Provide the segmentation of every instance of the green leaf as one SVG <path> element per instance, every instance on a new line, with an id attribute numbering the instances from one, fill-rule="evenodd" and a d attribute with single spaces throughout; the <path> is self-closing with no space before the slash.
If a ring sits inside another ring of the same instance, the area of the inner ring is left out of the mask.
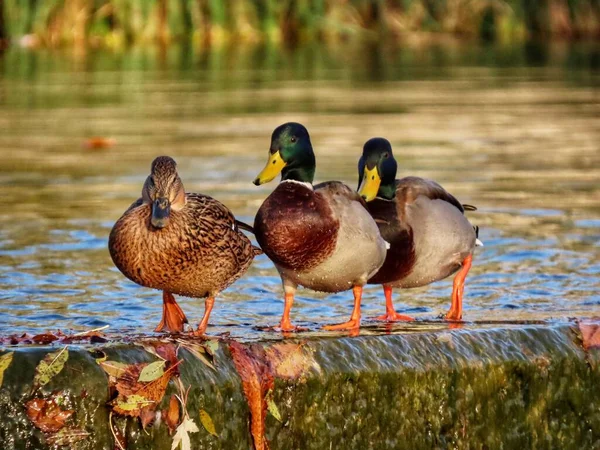
<path id="1" fill-rule="evenodd" d="M 61 350 L 46 355 L 36 368 L 33 383 L 34 387 L 41 387 L 49 383 L 54 376 L 61 372 L 68 359 L 69 353 L 66 346 Z"/>
<path id="2" fill-rule="evenodd" d="M 218 438 L 218 434 L 216 432 L 215 426 L 213 421 L 211 417 L 204 409 L 200 409 L 199 414 L 201 423 L 208 433 Z"/>
<path id="3" fill-rule="evenodd" d="M 210 339 L 205 342 L 205 346 L 208 352 L 211 356 L 214 356 L 219 347 L 219 341 L 216 339 Z"/>
<path id="4" fill-rule="evenodd" d="M 133 394 L 134 395 L 127 396 L 124 400 L 120 400 L 116 401 L 115 406 L 121 410 L 130 412 L 138 410 L 149 404 L 153 403 L 153 401 L 147 399 L 141 395 Z"/>
<path id="5" fill-rule="evenodd" d="M 274 402 L 272 394 L 274 392 L 270 389 L 266 396 L 267 408 L 269 412 L 275 419 L 281 423 L 283 422 L 280 411 L 279 410 L 275 402 Z"/>
<path id="6" fill-rule="evenodd" d="M 143 368 L 138 378 L 138 382 L 149 382 L 159 378 L 164 374 L 164 367 L 166 361 L 160 360 L 149 364 Z"/>
<path id="7" fill-rule="evenodd" d="M 11 363 L 13 359 L 14 352 L 8 352 L 0 357 L 0 387 L 2 386 L 4 373 Z"/>
<path id="8" fill-rule="evenodd" d="M 123 374 L 124 374 L 128 366 L 127 364 L 121 362 L 115 361 L 107 360 L 105 361 L 101 361 L 99 364 L 108 375 L 118 378 Z"/>

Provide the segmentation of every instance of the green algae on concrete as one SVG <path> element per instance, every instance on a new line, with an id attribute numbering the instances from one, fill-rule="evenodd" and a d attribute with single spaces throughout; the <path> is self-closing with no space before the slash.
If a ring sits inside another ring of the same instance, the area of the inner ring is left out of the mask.
<path id="1" fill-rule="evenodd" d="M 502 448 L 571 449 L 600 448 L 600 353 L 596 348 L 585 351 L 574 327 L 523 326 L 503 328 L 373 335 L 354 337 L 298 338 L 247 344 L 221 340 L 212 359 L 214 369 L 183 348 L 178 353 L 181 384 L 190 388 L 186 411 L 200 430 L 190 435 L 193 449 L 253 449 L 252 422 L 250 402 L 259 401 L 266 407 L 265 393 L 257 391 L 260 398 L 249 398 L 242 386 L 251 382 L 234 363 L 230 347 L 241 348 L 264 369 L 257 377 L 272 377 L 273 385 L 268 394 L 271 406 L 281 417 L 267 413 L 263 433 L 271 449 L 375 449 L 461 449 Z M 54 449 L 26 415 L 24 404 L 33 397 L 49 396 L 54 392 L 63 392 L 64 407 L 75 411 L 68 424 L 86 430 L 90 436 L 70 446 L 75 449 L 114 449 L 114 442 L 109 425 L 109 379 L 87 347 L 68 346 L 69 357 L 63 369 L 45 385 L 32 392 L 35 368 L 47 353 L 60 347 L 10 348 L 15 353 L 0 388 L 0 447 L 4 449 Z M 138 419 L 113 416 L 114 426 L 126 433 L 128 449 L 171 449 L 172 439 L 163 419 L 142 430 Z M 109 359 L 129 364 L 154 361 L 158 358 L 138 345 L 122 344 L 101 347 Z M 199 410 L 206 411 L 214 424 L 216 437 L 202 427 Z M 179 392 L 172 378 L 158 411 L 166 408 L 171 395 Z"/>

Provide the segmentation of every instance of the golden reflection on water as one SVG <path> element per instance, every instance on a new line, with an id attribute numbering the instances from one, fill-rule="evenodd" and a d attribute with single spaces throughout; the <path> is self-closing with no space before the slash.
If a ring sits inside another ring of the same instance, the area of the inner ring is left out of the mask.
<path id="1" fill-rule="evenodd" d="M 106 251 L 107 234 L 115 220 L 139 194 L 153 157 L 166 153 L 177 159 L 186 189 L 210 194 L 227 204 L 239 218 L 249 221 L 275 184 L 257 187 L 250 183 L 263 165 L 273 128 L 286 121 L 300 121 L 309 129 L 317 157 L 317 180 L 339 179 L 356 188 L 356 163 L 364 141 L 375 135 L 390 139 L 399 163 L 399 176 L 411 174 L 435 179 L 465 203 L 478 205 L 479 211 L 468 215 L 480 228 L 485 247 L 479 250 L 466 289 L 466 320 L 564 318 L 600 315 L 600 101 L 597 69 L 562 67 L 551 59 L 545 67 L 531 67 L 523 60 L 508 68 L 463 61 L 458 54 L 437 66 L 426 60 L 411 64 L 401 57 L 380 64 L 386 75 L 378 78 L 362 71 L 361 61 L 321 61 L 321 71 L 307 76 L 301 64 L 281 69 L 249 66 L 232 73 L 222 66 L 141 64 L 131 67 L 117 65 L 115 55 L 88 56 L 99 65 L 82 68 L 65 55 L 54 55 L 56 62 L 34 65 L 24 74 L 6 61 L 36 60 L 35 55 L 5 55 L 0 85 L 0 194 L 4 205 L 0 218 L 0 332 L 58 328 L 84 328 L 108 323 L 117 328 L 150 328 L 160 314 L 160 293 L 134 286 L 115 270 Z M 264 256 L 259 258 L 245 277 L 224 293 L 215 306 L 212 331 L 252 334 L 252 326 L 274 324 L 281 312 L 279 279 L 272 265 Z M 329 296 L 302 291 L 293 313 L 298 321 L 310 324 L 337 321 L 351 313 L 351 296 L 347 292 Z M 424 288 L 396 293 L 398 307 L 418 317 L 432 320 L 449 307 L 449 280 Z M 383 310 L 383 299 L 377 287 L 371 287 L 364 298 L 364 316 L 373 316 Z M 92 135 L 115 139 L 113 148 L 91 150 L 84 145 Z M 189 317 L 200 317 L 203 300 L 181 299 Z"/>

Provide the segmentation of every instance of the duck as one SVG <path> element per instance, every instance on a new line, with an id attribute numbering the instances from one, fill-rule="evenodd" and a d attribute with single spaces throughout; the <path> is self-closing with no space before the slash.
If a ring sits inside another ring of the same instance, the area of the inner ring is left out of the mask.
<path id="1" fill-rule="evenodd" d="M 197 193 L 186 193 L 174 159 L 168 156 L 159 156 L 152 161 L 150 174 L 146 179 L 142 189 L 142 196 L 132 204 L 116 222 L 109 235 L 108 247 L 113 263 L 130 280 L 142 286 L 163 291 L 163 309 L 162 318 L 155 331 L 181 332 L 188 321 L 186 316 L 174 298 L 174 294 L 181 296 L 206 299 L 204 315 L 193 335 L 201 335 L 205 333 L 216 296 L 246 272 L 255 256 L 262 253 L 241 230 L 252 231 L 250 226 L 237 220 L 229 209 L 220 202 L 209 196 Z"/>
<path id="2" fill-rule="evenodd" d="M 284 295 L 284 309 L 279 328 L 282 332 L 301 331 L 299 327 L 292 324 L 290 314 L 298 286 L 329 293 L 353 290 L 354 306 L 350 319 L 346 322 L 322 327 L 327 330 L 357 330 L 360 326 L 362 287 L 379 269 L 385 260 L 387 244 L 382 237 L 362 198 L 352 189 L 340 181 L 329 181 L 313 185 L 316 166 L 316 160 L 308 131 L 301 123 L 289 122 L 279 126 L 273 131 L 266 166 L 252 182 L 257 186 L 271 181 L 281 174 L 281 181 L 259 208 L 254 221 L 254 231 L 258 243 L 269 259 L 273 262 L 281 277 Z"/>
<path id="3" fill-rule="evenodd" d="M 359 180 L 358 194 L 363 198 L 383 237 L 390 245 L 384 264 L 375 275 L 368 280 L 368 284 L 382 284 L 386 301 L 386 313 L 376 319 L 388 321 L 411 321 L 415 318 L 395 312 L 392 298 L 393 288 L 413 288 L 427 285 L 455 274 L 451 299 L 451 306 L 444 318 L 449 321 L 462 321 L 462 307 L 465 279 L 471 267 L 475 247 L 484 245 L 478 238 L 479 228 L 471 224 L 464 215 L 465 211 L 475 211 L 476 207 L 461 203 L 435 181 L 413 176 L 396 179 L 397 165 L 390 142 L 386 138 L 377 137 L 368 140 L 364 145 L 358 164 Z"/>

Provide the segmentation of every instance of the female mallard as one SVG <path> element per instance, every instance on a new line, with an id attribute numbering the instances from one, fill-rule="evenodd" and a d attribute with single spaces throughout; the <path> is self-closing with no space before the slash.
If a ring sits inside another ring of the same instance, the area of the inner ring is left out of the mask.
<path id="1" fill-rule="evenodd" d="M 151 168 L 151 173 L 144 183 L 142 197 L 132 204 L 114 226 L 109 236 L 109 249 L 113 262 L 126 277 L 141 285 L 163 291 L 163 317 L 155 331 L 167 330 L 173 332 L 182 331 L 187 318 L 171 294 L 200 298 L 206 297 L 204 315 L 195 334 L 203 334 L 207 326 L 215 296 L 241 276 L 247 269 L 256 255 L 261 253 L 238 228 L 252 228 L 237 221 L 227 207 L 211 197 L 194 193 L 185 193 L 182 182 L 177 173 L 175 161 L 166 155 L 154 159 Z"/>
<path id="2" fill-rule="evenodd" d="M 396 181 L 397 164 L 393 156 L 390 142 L 383 138 L 373 138 L 366 142 L 359 163 L 359 194 L 367 201 L 368 208 L 378 225 L 382 236 L 391 246 L 383 266 L 370 280 L 368 284 L 383 284 L 386 301 L 386 314 L 378 318 L 389 321 L 414 319 L 395 312 L 392 300 L 392 288 L 410 288 L 422 286 L 447 277 L 460 269 L 454 279 L 451 308 L 445 316 L 447 320 L 460 320 L 462 316 L 462 301 L 465 279 L 471 266 L 474 247 L 481 244 L 477 237 L 478 228 L 471 225 L 464 215 L 464 210 L 476 210 L 473 206 L 463 205 L 436 182 L 416 177 L 406 177 Z"/>
<path id="3" fill-rule="evenodd" d="M 362 199 L 352 189 L 340 182 L 332 181 L 312 186 L 315 169 L 315 159 L 309 135 L 305 127 L 297 123 L 286 123 L 275 129 L 272 135 L 267 165 L 253 182 L 258 185 L 271 181 L 281 172 L 281 182 L 264 202 L 256 215 L 254 226 L 256 238 L 266 255 L 273 261 L 281 276 L 285 297 L 284 311 L 280 325 L 282 331 L 292 331 L 297 328 L 291 324 L 289 315 L 298 285 L 324 292 L 339 292 L 353 288 L 354 298 L 354 309 L 350 320 L 342 324 L 324 327 L 331 330 L 344 329 L 357 329 L 360 324 L 360 305 L 363 285 L 384 263 L 387 244 L 382 238 Z"/>

